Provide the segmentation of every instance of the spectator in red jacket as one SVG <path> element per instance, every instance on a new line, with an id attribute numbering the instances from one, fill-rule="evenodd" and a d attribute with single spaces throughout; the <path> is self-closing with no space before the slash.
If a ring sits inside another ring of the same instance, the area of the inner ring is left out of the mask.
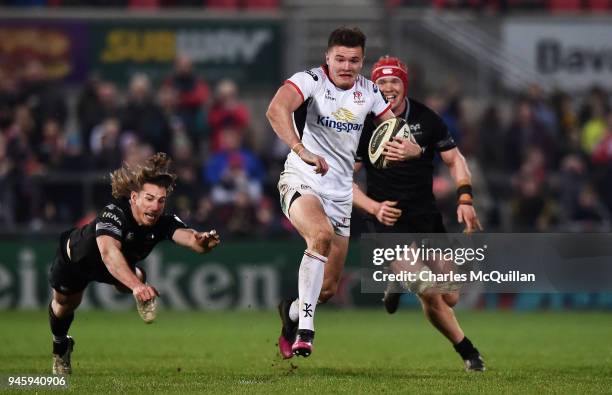
<path id="1" fill-rule="evenodd" d="M 243 137 L 250 122 L 250 115 L 247 107 L 238 100 L 238 89 L 236 85 L 232 80 L 224 79 L 219 82 L 216 89 L 215 101 L 208 115 L 208 121 L 212 136 L 212 148 L 213 152 L 218 152 L 221 148 L 222 131 L 227 128 L 238 131 Z"/>

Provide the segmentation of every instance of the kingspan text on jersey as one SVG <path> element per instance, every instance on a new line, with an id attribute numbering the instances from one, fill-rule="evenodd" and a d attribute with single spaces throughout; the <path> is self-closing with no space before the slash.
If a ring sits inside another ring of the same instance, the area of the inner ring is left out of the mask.
<path id="1" fill-rule="evenodd" d="M 327 116 L 317 116 L 317 124 L 330 128 L 334 129 L 338 132 L 346 131 L 348 132 L 355 131 L 359 131 L 363 128 L 363 124 L 336 121 Z"/>

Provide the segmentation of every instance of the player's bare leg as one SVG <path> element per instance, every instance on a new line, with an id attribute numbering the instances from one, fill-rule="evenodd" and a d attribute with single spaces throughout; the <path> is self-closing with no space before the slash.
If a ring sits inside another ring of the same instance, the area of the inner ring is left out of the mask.
<path id="1" fill-rule="evenodd" d="M 81 302 L 83 295 L 83 291 L 72 294 L 63 294 L 53 289 L 53 298 L 49 306 L 49 320 L 51 329 L 53 336 L 53 374 L 72 374 L 71 363 L 71 354 L 75 343 L 72 337 L 68 336 L 68 331 L 74 318 L 74 312 Z"/>
<path id="2" fill-rule="evenodd" d="M 464 338 L 464 334 L 457 321 L 454 312 L 448 305 L 443 298 L 443 295 L 435 292 L 431 293 L 426 292 L 418 295 L 425 315 L 432 325 L 450 341 L 454 344 L 458 343 Z"/>
<path id="3" fill-rule="evenodd" d="M 328 260 L 325 266 L 323 283 L 319 297 L 318 304 L 324 303 L 335 295 L 345 262 L 348 249 L 349 238 L 334 234 L 332 238 L 332 242 Z M 296 322 L 298 318 L 298 300 L 293 301 L 283 300 L 279 306 L 279 313 L 284 323 L 284 328 L 291 327 L 291 322 Z"/>
<path id="4" fill-rule="evenodd" d="M 332 236 L 332 243 L 327 263 L 325 266 L 325 270 L 323 284 L 319 298 L 319 303 L 324 303 L 335 295 L 342 273 L 348 252 L 349 238 L 335 234 Z"/>
<path id="5" fill-rule="evenodd" d="M 382 301 L 386 311 L 390 314 L 394 314 L 397 310 L 399 306 L 401 295 L 408 290 L 417 294 L 432 284 L 426 281 L 421 281 L 420 279 L 412 283 L 401 285 L 393 281 L 388 282 Z M 393 273 L 408 272 L 412 272 L 416 274 L 424 270 L 429 270 L 428 266 L 424 264 L 421 260 L 412 263 L 395 261 L 390 264 L 390 269 Z M 416 248 L 416 244 L 412 243 L 411 248 Z"/>
<path id="6" fill-rule="evenodd" d="M 390 314 L 394 314 L 397 310 L 399 306 L 401 295 L 408 290 L 417 290 L 422 284 L 421 280 L 409 285 L 407 288 L 403 288 L 396 281 L 389 281 L 385 290 L 382 301 L 386 311 Z M 421 262 L 413 266 L 405 264 L 401 264 L 397 261 L 391 263 L 390 268 L 393 273 L 399 273 L 402 271 L 407 271 L 417 273 L 425 267 Z"/>
<path id="7" fill-rule="evenodd" d="M 440 294 L 435 291 L 431 292 L 427 291 L 418 295 L 425 315 L 431 324 L 452 343 L 455 349 L 461 356 L 464 361 L 466 371 L 485 371 L 484 363 L 478 351 L 473 345 L 470 340 L 466 337 L 457 320 L 451 305 L 455 305 L 458 299 L 458 295 L 456 292 L 445 294 Z"/>
<path id="8" fill-rule="evenodd" d="M 286 322 L 284 311 L 288 317 L 291 308 L 295 319 L 295 312 L 298 317 L 297 333 L 291 348 L 293 354 L 308 357 L 312 351 L 312 344 L 314 337 L 314 316 L 317 303 L 323 282 L 325 268 L 331 248 L 334 234 L 332 225 L 325 213 L 323 208 L 318 198 L 312 195 L 302 195 L 293 202 L 290 208 L 289 214 L 291 222 L 306 242 L 307 246 L 301 261 L 298 278 L 298 301 L 288 308 L 285 304 L 278 307 L 283 319 L 283 332 L 279 340 L 279 347 L 284 358 L 290 357 L 287 347 L 288 340 L 287 336 L 295 326 L 291 327 L 291 322 Z"/>

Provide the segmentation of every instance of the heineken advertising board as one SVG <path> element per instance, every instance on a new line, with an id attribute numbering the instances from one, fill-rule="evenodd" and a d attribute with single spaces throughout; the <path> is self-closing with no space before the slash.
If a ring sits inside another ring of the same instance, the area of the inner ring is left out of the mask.
<path id="1" fill-rule="evenodd" d="M 215 310 L 238 308 L 243 309 L 274 309 L 281 298 L 295 297 L 297 290 L 297 274 L 304 247 L 302 241 L 262 241 L 258 242 L 225 242 L 210 254 L 200 255 L 166 242 L 157 246 L 147 259 L 139 265 L 147 271 L 148 279 L 161 293 L 161 303 L 165 308 Z M 0 309 L 44 309 L 51 298 L 51 290 L 48 284 L 48 269 L 57 248 L 56 242 L 2 241 L 0 245 Z M 460 307 L 485 308 L 512 308 L 524 310 L 576 308 L 581 309 L 595 308 L 600 309 L 612 309 L 612 293 L 573 293 L 539 294 L 530 293 L 509 295 L 489 294 L 463 295 Z M 336 295 L 329 301 L 329 305 L 342 307 L 363 306 L 381 308 L 381 293 L 362 293 L 360 272 L 360 241 L 352 240 L 346 264 Z M 88 288 L 81 308 L 98 307 L 117 310 L 134 308 L 133 296 L 117 293 L 114 287 L 104 284 L 92 283 Z M 402 301 L 405 307 L 419 308 L 419 301 L 411 294 L 405 296 Z"/>
<path id="2" fill-rule="evenodd" d="M 140 264 L 147 272 L 148 281 L 158 289 L 161 294 L 162 303 L 166 308 L 216 310 L 229 308 L 264 309 L 275 308 L 281 298 L 294 296 L 297 291 L 297 274 L 304 247 L 301 241 L 225 242 L 211 253 L 200 255 L 166 242 L 157 246 L 147 259 Z M 48 270 L 58 245 L 53 242 L 0 242 L 0 308 L 35 309 L 44 307 L 50 299 L 51 290 L 48 284 Z M 360 288 L 358 248 L 356 244 L 350 250 L 346 268 L 336 296 L 330 304 L 346 306 L 379 303 L 380 295 L 361 295 Z M 92 283 L 88 288 L 84 301 L 84 307 L 100 307 L 112 309 L 133 309 L 132 296 L 118 293 L 111 285 Z"/>

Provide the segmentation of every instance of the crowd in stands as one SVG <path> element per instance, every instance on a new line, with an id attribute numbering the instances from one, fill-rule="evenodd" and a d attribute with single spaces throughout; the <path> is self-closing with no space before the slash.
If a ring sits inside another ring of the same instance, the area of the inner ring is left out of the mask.
<path id="1" fill-rule="evenodd" d="M 612 1 L 608 0 L 373 0 L 373 2 L 378 1 L 390 8 L 398 7 L 429 8 L 452 10 L 466 10 L 478 12 L 501 13 L 512 11 L 549 11 L 558 13 L 577 12 L 612 12 Z M 283 0 L 103 0 L 90 0 L 86 1 L 66 0 L 0 0 L 0 6 L 23 7 L 44 7 L 60 8 L 83 7 L 125 7 L 137 10 L 141 9 L 176 8 L 202 8 L 233 11 L 242 10 L 273 10 L 280 9 L 283 4 Z"/>
<path id="2" fill-rule="evenodd" d="M 480 188 L 481 197 L 480 213 L 489 229 L 519 232 L 587 232 L 609 231 L 612 206 L 612 114 L 610 107 L 610 93 L 599 87 L 593 87 L 582 97 L 574 97 L 560 90 L 546 94 L 535 84 L 530 89 L 516 97 L 507 117 L 503 116 L 503 105 L 494 102 L 489 104 L 476 122 L 469 122 L 465 119 L 463 99 L 459 93 L 447 95 L 439 111 L 455 135 L 459 139 L 461 149 L 468 158 L 475 174 L 474 181 Z M 453 214 L 449 207 L 448 214 Z"/>
<path id="3" fill-rule="evenodd" d="M 85 0 L 87 1 L 75 0 L 0 0 L 0 6 L 26 7 L 30 7 L 34 6 L 39 7 L 43 6 L 56 8 L 85 7 L 103 7 L 110 8 L 127 7 L 133 9 L 181 8 L 180 7 L 217 9 L 222 10 L 272 10 L 280 7 L 281 0 L 103 0 Z"/>
<path id="4" fill-rule="evenodd" d="M 514 11 L 518 11 L 522 12 L 529 11 L 549 11 L 555 13 L 592 12 L 593 13 L 612 12 L 612 1 L 608 0 L 386 0 L 387 7 L 431 7 L 436 9 L 469 11 L 493 13 L 502 13 Z"/>
<path id="5" fill-rule="evenodd" d="M 90 221 L 96 210 L 110 199 L 108 172 L 123 162 L 134 163 L 156 151 L 167 151 L 173 158 L 179 179 L 168 209 L 174 211 L 186 222 L 198 228 L 216 228 L 227 237 L 289 235 L 294 231 L 280 211 L 276 184 L 287 149 L 269 128 L 254 134 L 253 117 L 263 118 L 263 114 L 254 114 L 241 98 L 241 92 L 232 80 L 222 80 L 212 84 L 196 72 L 190 59 L 180 56 L 164 79 L 155 83 L 145 74 L 134 74 L 125 88 L 94 74 L 74 95 L 61 82 L 48 79 L 43 64 L 34 60 L 25 65 L 17 75 L 0 71 L 0 226 L 5 232 L 17 229 L 42 230 Z M 562 92 L 544 93 L 536 86 L 516 98 L 511 114 L 501 104 L 491 103 L 474 122 L 466 116 L 465 102 L 460 87 L 430 95 L 423 100 L 442 116 L 469 162 L 474 175 L 476 205 L 486 229 L 494 231 L 609 231 L 612 206 L 612 117 L 609 92 L 596 86 L 582 97 L 574 97 Z M 454 223 L 455 187 L 440 165 L 440 170 L 433 187 L 450 226 Z M 354 234 L 360 231 L 359 215 L 354 214 Z"/>
<path id="6" fill-rule="evenodd" d="M 238 87 L 232 80 L 221 80 L 211 89 L 210 85 L 195 72 L 191 60 L 180 56 L 169 74 L 156 88 L 146 74 L 134 74 L 124 92 L 113 82 L 92 75 L 77 95 L 71 110 L 66 90 L 60 83 L 46 78 L 44 66 L 36 60 L 28 63 L 20 75 L 0 74 L 0 222 L 5 230 L 27 225 L 36 230 L 48 224 L 76 223 L 89 220 L 95 209 L 110 198 L 107 174 L 123 162 L 134 163 L 154 152 L 165 151 L 172 155 L 180 180 L 171 198 L 172 206 L 185 220 L 201 227 L 213 226 L 237 235 L 252 233 L 255 226 L 263 233 L 280 231 L 282 224 L 272 197 L 274 187 L 262 158 L 252 150 L 247 142 L 251 134 L 251 113 L 239 97 Z M 89 208 L 83 198 L 88 193 L 92 200 Z M 93 185 L 85 185 L 89 178 Z"/>

